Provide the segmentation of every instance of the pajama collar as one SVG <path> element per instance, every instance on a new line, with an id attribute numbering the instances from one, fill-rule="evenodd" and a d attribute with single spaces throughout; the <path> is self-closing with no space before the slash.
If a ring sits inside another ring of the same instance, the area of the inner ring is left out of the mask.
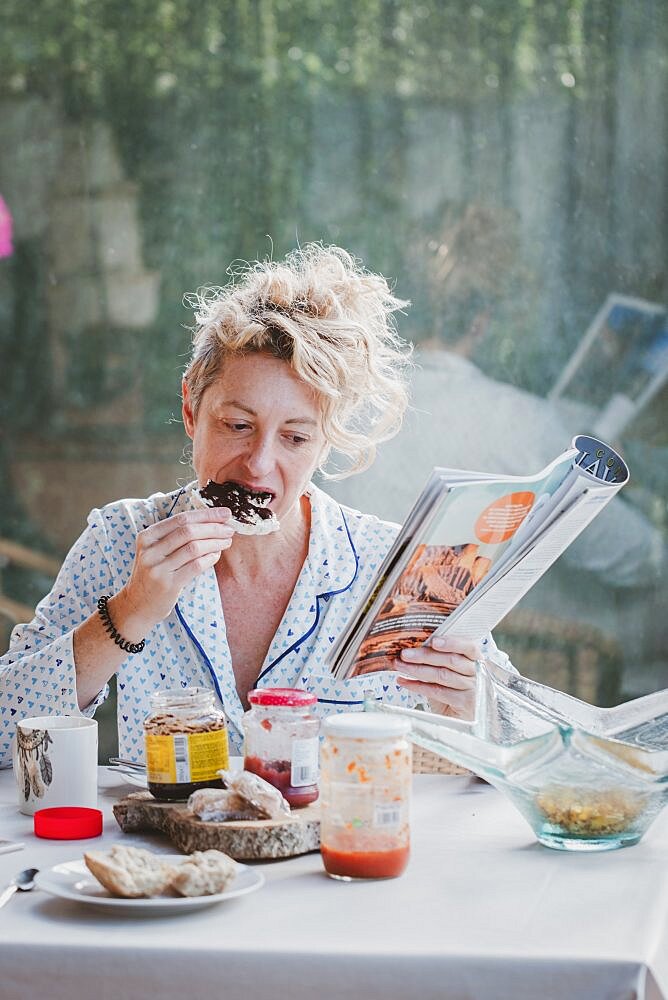
<path id="1" fill-rule="evenodd" d="M 294 592 L 260 670 L 258 682 L 271 687 L 273 668 L 294 654 L 298 655 L 315 630 L 329 600 L 352 586 L 358 572 L 358 559 L 344 514 L 339 504 L 313 484 L 309 484 L 306 494 L 311 503 L 311 523 L 308 555 L 297 581 Z M 244 711 L 237 693 L 217 579 L 213 568 L 194 578 L 182 591 L 175 612 L 209 673 L 214 687 L 229 719 L 239 729 Z M 165 498 L 165 516 L 171 516 L 183 510 L 192 509 L 189 486 L 175 497 Z M 295 684 L 300 671 L 295 667 Z"/>

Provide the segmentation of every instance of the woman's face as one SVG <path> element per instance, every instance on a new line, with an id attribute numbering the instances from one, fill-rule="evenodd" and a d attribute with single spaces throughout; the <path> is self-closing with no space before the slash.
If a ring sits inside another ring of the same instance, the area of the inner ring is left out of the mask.
<path id="1" fill-rule="evenodd" d="M 273 498 L 270 507 L 280 520 L 295 507 L 327 447 L 321 427 L 321 413 L 316 394 L 298 378 L 287 363 L 263 352 L 227 359 L 219 378 L 205 390 L 195 418 L 185 383 L 183 390 L 183 417 L 186 431 L 193 442 L 193 465 L 201 486 L 210 479 L 216 482 L 234 481 L 252 489 L 272 492 Z"/>

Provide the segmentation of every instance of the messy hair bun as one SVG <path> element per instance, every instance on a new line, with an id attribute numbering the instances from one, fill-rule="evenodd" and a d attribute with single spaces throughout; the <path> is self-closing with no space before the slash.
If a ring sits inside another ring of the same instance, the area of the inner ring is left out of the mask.
<path id="1" fill-rule="evenodd" d="M 193 356 L 184 376 L 196 415 L 206 388 L 218 377 L 227 356 L 263 351 L 286 361 L 300 378 L 315 391 L 322 404 L 322 428 L 329 446 L 349 458 L 349 467 L 329 478 L 341 478 L 368 467 L 374 459 L 377 444 L 393 436 L 400 428 L 407 404 L 406 371 L 410 361 L 410 347 L 397 335 L 392 314 L 408 304 L 394 296 L 384 276 L 366 271 L 361 262 L 339 247 L 310 243 L 290 253 L 283 262 L 258 261 L 234 271 L 232 281 L 225 287 L 204 288 L 184 299 L 194 311 Z"/>

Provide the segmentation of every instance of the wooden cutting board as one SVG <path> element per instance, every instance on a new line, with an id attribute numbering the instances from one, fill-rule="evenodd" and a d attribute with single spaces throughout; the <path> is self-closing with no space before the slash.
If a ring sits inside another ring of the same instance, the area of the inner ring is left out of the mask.
<path id="1" fill-rule="evenodd" d="M 188 812 L 185 803 L 162 802 L 156 799 L 147 791 L 132 792 L 113 806 L 114 815 L 123 832 L 158 831 L 165 834 L 180 852 L 187 854 L 217 848 L 237 860 L 248 860 L 286 858 L 318 850 L 320 845 L 320 829 L 319 806 L 317 802 L 292 812 L 289 818 L 281 820 L 263 820 L 220 822 L 203 821 Z"/>

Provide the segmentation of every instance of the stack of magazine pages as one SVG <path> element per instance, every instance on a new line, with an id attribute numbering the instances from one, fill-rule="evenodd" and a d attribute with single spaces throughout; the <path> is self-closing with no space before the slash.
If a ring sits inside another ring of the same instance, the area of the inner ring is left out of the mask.
<path id="1" fill-rule="evenodd" d="M 571 447 L 540 472 L 530 477 L 504 476 L 435 467 L 355 615 L 332 648 L 329 665 L 334 676 L 341 679 L 379 670 L 390 670 L 403 647 L 421 645 L 434 634 L 477 639 L 496 626 L 629 479 L 626 463 L 611 447 L 587 435 L 579 435 Z"/>

